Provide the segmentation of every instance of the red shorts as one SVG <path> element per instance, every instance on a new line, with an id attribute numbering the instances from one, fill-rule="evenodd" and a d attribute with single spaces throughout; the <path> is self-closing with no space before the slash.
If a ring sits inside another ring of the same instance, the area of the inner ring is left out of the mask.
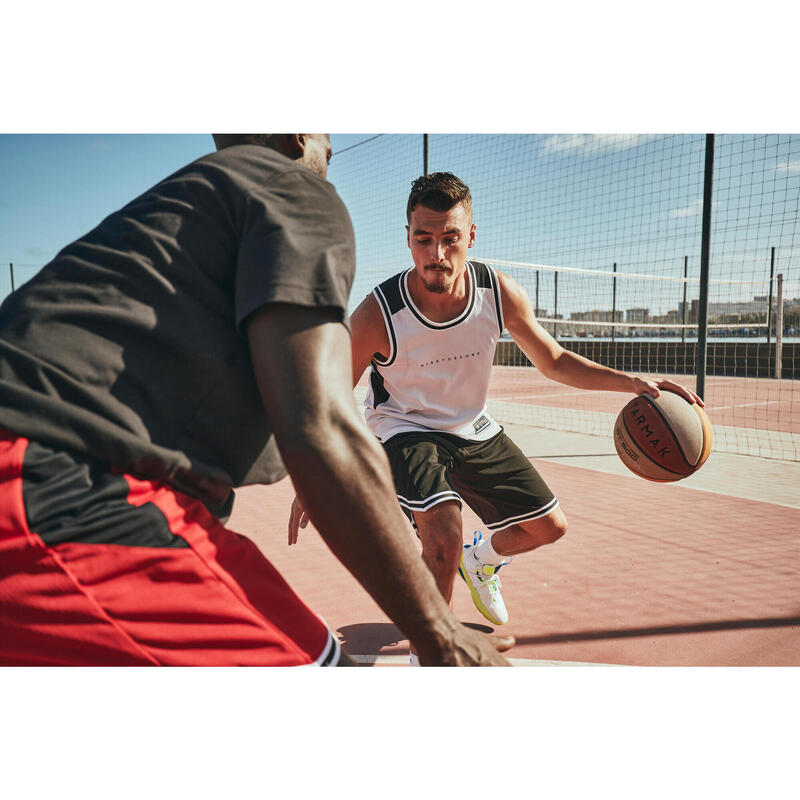
<path id="1" fill-rule="evenodd" d="M 200 502 L 162 484 L 113 473 L 100 465 L 0 431 L 0 665 L 102 665 L 257 666 L 334 664 L 339 660 L 340 646 L 323 621 L 302 602 L 250 539 L 228 530 Z"/>

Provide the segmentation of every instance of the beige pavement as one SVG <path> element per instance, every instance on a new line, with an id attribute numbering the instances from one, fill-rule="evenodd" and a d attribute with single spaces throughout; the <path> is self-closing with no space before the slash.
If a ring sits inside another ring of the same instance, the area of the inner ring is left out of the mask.
<path id="1" fill-rule="evenodd" d="M 701 470 L 679 482 L 682 487 L 733 496 L 796 508 L 800 508 L 800 462 L 718 453 L 713 452 Z M 630 472 L 618 458 L 611 438 L 577 433 L 556 431 L 517 424 L 504 424 L 505 430 L 529 458 L 535 458 L 629 477 L 635 481 L 642 480 Z"/>

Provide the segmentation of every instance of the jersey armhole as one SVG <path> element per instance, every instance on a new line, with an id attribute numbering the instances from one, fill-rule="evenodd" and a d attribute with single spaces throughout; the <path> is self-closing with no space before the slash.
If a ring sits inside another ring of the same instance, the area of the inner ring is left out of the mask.
<path id="1" fill-rule="evenodd" d="M 374 354 L 372 360 L 376 365 L 385 367 L 391 365 L 395 360 L 397 353 L 397 342 L 396 335 L 391 320 L 391 315 L 388 303 L 379 285 L 372 292 L 376 299 L 380 308 L 389 341 L 389 353 L 385 359 L 380 358 L 378 353 Z"/>
<path id="2" fill-rule="evenodd" d="M 502 299 L 499 279 L 495 268 L 487 264 L 489 274 L 495 300 L 495 307 L 497 319 L 499 327 L 499 335 L 502 336 L 505 329 L 504 318 L 502 308 Z"/>

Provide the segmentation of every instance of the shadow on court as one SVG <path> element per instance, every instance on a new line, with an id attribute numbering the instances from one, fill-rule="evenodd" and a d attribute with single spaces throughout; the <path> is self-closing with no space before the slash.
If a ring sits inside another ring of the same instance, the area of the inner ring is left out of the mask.
<path id="1" fill-rule="evenodd" d="M 800 616 L 794 617 L 755 619 L 729 620 L 713 622 L 680 624 L 622 629 L 579 631 L 532 636 L 516 635 L 517 645 L 535 645 L 623 638 L 645 637 L 721 631 L 790 627 L 800 626 Z"/>
<path id="2" fill-rule="evenodd" d="M 384 647 L 394 647 L 407 640 L 401 630 L 391 623 L 379 622 L 368 622 L 341 626 L 337 629 L 342 647 L 350 654 L 367 655 L 378 655 Z"/>

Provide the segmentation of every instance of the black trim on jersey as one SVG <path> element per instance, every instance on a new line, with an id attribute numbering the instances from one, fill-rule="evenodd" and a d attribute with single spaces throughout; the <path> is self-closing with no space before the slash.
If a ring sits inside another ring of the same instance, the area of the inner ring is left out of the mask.
<path id="1" fill-rule="evenodd" d="M 415 307 L 406 289 L 405 281 L 405 277 L 411 269 L 401 275 L 399 282 L 401 292 L 406 305 L 411 312 L 418 321 L 425 326 L 433 330 L 444 330 L 455 326 L 466 320 L 470 315 L 474 307 L 477 291 L 475 272 L 471 262 L 466 262 L 470 275 L 470 296 L 468 304 L 464 311 L 456 318 L 445 324 L 434 324 L 421 315 Z"/>
<path id="2" fill-rule="evenodd" d="M 390 315 L 398 312 L 405 306 L 400 291 L 399 283 L 404 273 L 401 272 L 384 281 L 377 287 L 384 296 L 388 306 Z"/>
<path id="3" fill-rule="evenodd" d="M 474 269 L 476 277 L 476 285 L 481 288 L 488 289 L 493 288 L 490 275 L 490 271 L 487 265 L 481 262 L 474 261 L 470 261 Z"/>
<path id="4" fill-rule="evenodd" d="M 380 404 L 390 400 L 389 392 L 385 389 L 384 378 L 376 368 L 377 364 L 373 364 L 370 376 L 370 380 L 373 396 L 373 408 L 376 409 Z"/>
<path id="5" fill-rule="evenodd" d="M 492 268 L 488 267 L 487 268 L 492 286 L 491 287 L 494 293 L 496 312 L 501 337 L 505 328 L 502 312 L 502 308 L 499 281 L 496 274 Z"/>
<path id="6" fill-rule="evenodd" d="M 373 294 L 377 299 L 382 312 L 386 329 L 390 339 L 390 351 L 386 358 L 382 358 L 382 354 L 377 353 L 373 354 L 373 360 L 378 363 L 384 366 L 390 366 L 394 361 L 397 354 L 397 339 L 392 321 L 392 308 L 392 303 L 387 299 L 383 289 L 386 286 L 391 283 L 392 279 L 376 287 L 373 291 Z M 395 292 L 399 298 L 399 292 L 395 286 Z M 399 311 L 403 306 L 401 300 L 401 306 L 395 310 Z"/>
<path id="7" fill-rule="evenodd" d="M 185 540 L 173 534 L 162 511 L 150 502 L 137 507 L 128 502 L 129 487 L 124 477 L 110 472 L 107 466 L 74 456 L 66 452 L 53 450 L 31 441 L 25 451 L 22 473 L 22 494 L 29 529 L 49 545 L 71 542 L 162 548 L 185 548 L 189 546 Z"/>

